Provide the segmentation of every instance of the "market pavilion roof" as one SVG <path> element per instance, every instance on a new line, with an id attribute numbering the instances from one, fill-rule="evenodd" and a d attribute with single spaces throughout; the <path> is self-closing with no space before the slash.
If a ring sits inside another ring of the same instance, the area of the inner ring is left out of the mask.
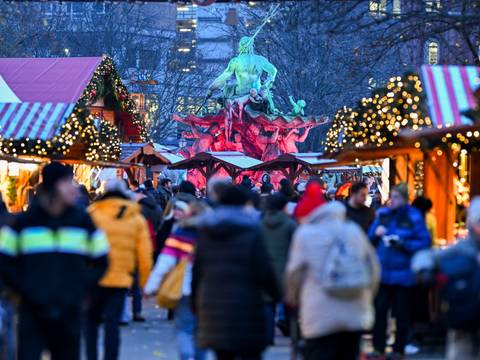
<path id="1" fill-rule="evenodd" d="M 0 134 L 2 139 L 1 152 L 14 155 L 32 155 L 48 157 L 63 157 L 68 153 L 72 155 L 71 147 L 77 146 L 77 154 L 84 153 L 86 160 L 117 160 L 120 155 L 120 142 L 125 141 L 138 141 L 146 138 L 146 131 L 141 117 L 133 101 L 118 75 L 111 59 L 107 57 L 70 57 L 66 58 L 0 58 Z M 103 107 L 105 99 L 122 120 L 113 123 L 97 115 L 90 115 L 90 107 L 99 105 Z M 116 127 L 122 125 L 122 132 Z M 120 134 L 128 139 L 120 138 Z"/>

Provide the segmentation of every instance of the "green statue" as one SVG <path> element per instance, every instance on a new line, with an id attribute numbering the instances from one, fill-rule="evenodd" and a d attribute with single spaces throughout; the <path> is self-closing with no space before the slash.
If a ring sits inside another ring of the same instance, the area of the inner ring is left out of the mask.
<path id="1" fill-rule="evenodd" d="M 241 97 L 249 94 L 252 88 L 269 96 L 270 90 L 275 80 L 277 72 L 277 68 L 264 57 L 260 55 L 254 54 L 254 41 L 253 37 L 242 37 L 239 44 L 239 55 L 231 59 L 226 70 L 218 77 L 214 81 L 210 87 L 207 94 L 210 97 L 213 91 L 219 89 L 223 89 L 225 98 Z M 236 82 L 232 85 L 227 84 L 228 80 L 234 75 Z M 261 78 L 264 73 L 268 74 L 266 80 L 262 83 Z"/>
<path id="2" fill-rule="evenodd" d="M 295 116 L 304 116 L 304 108 L 306 107 L 306 103 L 305 100 L 301 99 L 300 99 L 297 101 L 296 102 L 292 96 L 289 96 L 289 100 L 291 105 L 292 105 L 292 110 L 290 114 L 290 115 Z"/>

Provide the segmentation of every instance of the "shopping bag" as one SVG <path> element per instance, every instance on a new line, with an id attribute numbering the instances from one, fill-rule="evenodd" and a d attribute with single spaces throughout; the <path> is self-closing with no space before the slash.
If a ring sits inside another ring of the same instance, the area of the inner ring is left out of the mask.
<path id="1" fill-rule="evenodd" d="M 182 291 L 185 273 L 188 262 L 188 259 L 182 259 L 171 271 L 166 274 L 159 288 L 156 298 L 157 303 L 161 308 L 171 309 L 175 308 L 177 304 L 180 300 L 182 296 Z"/>

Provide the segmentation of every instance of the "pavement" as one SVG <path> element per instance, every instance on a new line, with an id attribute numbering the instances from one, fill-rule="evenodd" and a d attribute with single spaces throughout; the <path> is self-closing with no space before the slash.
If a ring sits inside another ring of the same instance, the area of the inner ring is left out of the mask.
<path id="1" fill-rule="evenodd" d="M 150 301 L 144 305 L 144 314 L 148 321 L 144 323 L 134 323 L 122 328 L 122 338 L 121 355 L 120 360 L 157 360 L 161 359 L 170 360 L 179 360 L 176 347 L 176 342 L 173 323 L 166 320 L 166 311 L 158 308 Z M 277 345 L 266 352 L 265 356 L 265 360 L 290 360 L 290 355 L 289 340 L 279 336 L 276 340 Z M 408 359 L 425 360 L 441 360 L 445 358 L 441 354 L 420 354 Z M 209 360 L 215 359 L 210 353 Z"/>

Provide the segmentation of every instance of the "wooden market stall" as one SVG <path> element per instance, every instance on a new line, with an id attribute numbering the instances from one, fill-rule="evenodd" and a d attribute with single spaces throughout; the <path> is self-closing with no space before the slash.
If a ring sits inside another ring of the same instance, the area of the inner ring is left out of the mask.
<path id="1" fill-rule="evenodd" d="M 314 167 L 323 164 L 331 164 L 336 162 L 332 159 L 318 159 L 324 153 L 285 153 L 272 160 L 260 164 L 252 167 L 250 170 L 259 171 L 280 171 L 282 175 L 289 179 L 292 184 L 303 172 L 311 173 Z"/>
<path id="2" fill-rule="evenodd" d="M 158 178 L 158 174 L 165 170 L 168 165 L 172 165 L 184 160 L 183 156 L 176 154 L 170 149 L 163 145 L 151 142 L 141 142 L 139 143 L 123 143 L 121 146 L 121 161 L 128 163 L 139 163 L 145 166 L 141 168 L 132 168 L 127 171 L 129 178 L 139 180 L 137 181 L 142 182 L 150 177 L 155 183 Z"/>
<path id="3" fill-rule="evenodd" d="M 192 157 L 168 166 L 171 169 L 195 169 L 199 171 L 207 181 L 213 176 L 218 173 L 220 169 L 224 169 L 230 177 L 234 180 L 245 170 L 250 170 L 254 167 L 262 163 L 260 160 L 247 156 L 242 153 L 233 151 L 226 152 L 201 152 Z"/>
<path id="4" fill-rule="evenodd" d="M 459 210 L 467 205 L 471 184 L 478 184 L 478 167 L 469 165 L 478 155 L 480 133 L 477 124 L 472 122 L 471 114 L 478 110 L 479 106 L 474 94 L 480 78 L 480 68 L 456 66 L 424 66 L 421 70 L 421 76 L 414 74 L 391 78 L 385 89 L 375 92 L 370 98 L 362 99 L 357 109 L 343 109 L 338 112 L 328 136 L 327 145 L 331 156 L 337 160 L 339 164 L 356 164 L 389 158 L 390 186 L 403 181 L 409 184 L 411 198 L 422 194 L 432 199 L 438 224 L 439 244 L 443 245 L 454 241 L 458 234 Z"/>
<path id="5" fill-rule="evenodd" d="M 6 155 L 38 161 L 46 161 L 57 160 L 74 162 L 78 182 L 87 183 L 89 171 L 100 163 L 108 164 L 117 163 L 120 158 L 121 142 L 145 141 L 146 131 L 143 120 L 136 110 L 135 105 L 126 88 L 122 83 L 110 58 L 106 57 L 94 58 L 0 58 L 0 129 L 1 141 L 0 152 Z"/>

